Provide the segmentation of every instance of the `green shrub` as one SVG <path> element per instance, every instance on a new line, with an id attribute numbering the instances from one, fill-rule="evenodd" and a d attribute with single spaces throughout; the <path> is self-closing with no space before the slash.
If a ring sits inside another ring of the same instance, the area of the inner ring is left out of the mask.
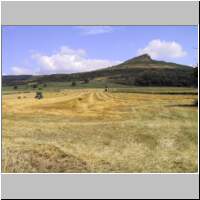
<path id="1" fill-rule="evenodd" d="M 42 99 L 43 97 L 43 96 L 42 92 L 38 91 L 37 90 L 35 98 L 38 99 Z"/>
<path id="2" fill-rule="evenodd" d="M 39 86 L 37 84 L 33 84 L 32 87 L 34 89 L 35 89 Z"/>
<path id="3" fill-rule="evenodd" d="M 12 88 L 15 90 L 19 89 L 18 88 L 18 86 L 16 85 Z"/>
<path id="4" fill-rule="evenodd" d="M 76 86 L 76 81 L 72 81 L 71 87 L 72 86 Z"/>

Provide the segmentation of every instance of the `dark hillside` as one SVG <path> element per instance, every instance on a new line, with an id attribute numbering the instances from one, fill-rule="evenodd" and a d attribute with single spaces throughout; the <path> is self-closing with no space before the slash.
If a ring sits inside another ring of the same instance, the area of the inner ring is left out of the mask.
<path id="1" fill-rule="evenodd" d="M 162 61 L 153 60 L 149 55 L 146 54 L 130 59 L 118 65 L 93 71 L 87 72 L 68 74 L 58 74 L 35 76 L 28 75 L 14 76 L 3 76 L 2 81 L 3 86 L 26 84 L 28 83 L 35 82 L 43 83 L 48 82 L 63 82 L 93 80 L 93 81 L 101 79 L 107 83 L 118 83 L 126 85 L 151 86 L 192 86 L 197 85 L 197 79 L 199 78 L 194 75 L 194 68 L 184 65 Z"/>

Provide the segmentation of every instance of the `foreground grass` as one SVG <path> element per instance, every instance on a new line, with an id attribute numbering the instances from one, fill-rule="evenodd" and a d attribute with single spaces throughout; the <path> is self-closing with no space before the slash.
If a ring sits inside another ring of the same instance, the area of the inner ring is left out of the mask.
<path id="1" fill-rule="evenodd" d="M 75 90 L 44 91 L 44 99 L 40 100 L 33 99 L 35 93 L 20 93 L 21 99 L 18 99 L 19 94 L 15 94 L 3 95 L 3 153 L 2 172 L 126 172 L 197 172 L 197 107 L 193 107 L 193 102 L 198 96 L 194 94 L 175 95 L 143 94 L 118 92 L 116 93 L 107 93 L 100 89 L 79 89 Z"/>

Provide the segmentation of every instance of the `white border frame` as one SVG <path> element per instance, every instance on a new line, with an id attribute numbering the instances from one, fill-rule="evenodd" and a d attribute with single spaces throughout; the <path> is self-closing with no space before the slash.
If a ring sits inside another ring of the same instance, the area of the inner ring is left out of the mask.
<path id="1" fill-rule="evenodd" d="M 198 172 L 196 173 L 61 173 L 63 174 L 57 173 L 2 173 L 1 176 L 3 177 L 4 181 L 2 182 L 4 187 L 5 179 L 9 180 L 8 179 L 9 176 L 18 176 L 18 177 L 26 175 L 30 178 L 36 176 L 34 175 L 45 176 L 43 177 L 50 175 L 55 176 L 53 177 L 65 175 L 78 177 L 85 176 L 90 175 L 88 176 L 92 177 L 97 175 L 98 177 L 106 175 L 106 176 L 110 177 L 113 175 L 120 177 L 127 176 L 133 176 L 133 178 L 138 177 L 138 175 L 152 176 L 158 177 L 169 176 L 173 175 L 174 176 L 178 176 L 180 175 L 182 177 L 189 175 L 190 176 L 198 175 L 196 176 L 199 177 L 199 152 L 198 155 Z M 184 25 L 186 22 L 186 25 L 197 25 L 199 21 L 194 17 L 197 16 L 197 18 L 199 14 L 197 11 L 189 14 L 192 16 L 193 16 L 193 20 L 192 24 L 186 20 L 184 20 L 188 18 L 187 17 L 186 15 L 184 19 L 184 16 L 185 14 L 182 9 L 182 13 L 180 12 L 181 10 L 180 8 L 179 12 L 179 16 L 181 13 L 183 15 L 181 16 L 182 20 L 179 24 L 180 25 Z M 16 193 L 15 194 L 22 198 L 25 196 L 27 198 L 28 193 L 19 193 L 23 191 L 18 191 L 18 193 Z M 72 198 L 80 196 L 77 194 L 71 194 L 71 197 L 69 191 L 64 194 L 69 194 L 68 196 Z M 137 191 L 130 191 L 130 197 L 137 196 Z M 157 198 L 161 198 L 160 194 L 161 195 L 165 193 L 158 194 L 160 193 L 158 191 L 157 197 L 154 193 L 154 198 L 159 197 Z M 199 149 L 199 121 L 198 123 L 198 151 Z M 1 11 L 4 12 L 3 18 L 4 16 L 3 24 L 5 24 L 5 14 L 7 15 L 4 10 Z M 8 188 L 2 187 L 4 192 L 8 192 L 9 189 Z M 86 193 L 85 196 L 86 198 L 90 198 L 91 196 L 91 194 Z M 145 194 L 143 195 L 140 193 L 138 197 L 140 198 L 145 196 Z M 92 197 L 93 199 L 95 195 L 100 194 L 96 192 L 97 193 L 92 194 Z M 194 191 L 198 192 L 198 194 L 193 194 L 199 196 L 199 190 L 200 189 Z M 160 22 L 156 22 L 155 24 L 151 24 L 154 25 L 159 25 Z M 198 4 L 196 1 L 191 1 L 191 4 L 197 3 Z M 10 193 L 10 197 L 15 197 L 17 196 L 12 196 L 15 193 L 12 193 L 11 195 Z M 176 20 L 172 21 L 171 22 L 173 26 Z M 164 23 L 162 22 L 163 25 L 167 25 L 165 20 Z M 116 197 L 113 193 L 113 197 L 111 194 L 111 198 Z M 170 15 L 172 15 L 176 13 L 170 12 Z M 179 5 L 182 3 L 183 6 L 183 2 L 179 1 Z M 150 16 L 148 20 L 152 21 L 152 17 L 151 19 Z M 147 12 L 152 12 L 152 8 Z M 172 7 L 174 5 L 173 2 L 171 3 Z M 163 18 L 159 19 L 158 20 L 158 21 L 161 20 L 161 22 Z M 133 24 L 134 25 L 139 25 L 137 24 L 138 22 L 135 24 L 134 24 L 134 21 Z M 143 188 L 145 193 L 146 189 L 146 188 Z M 45 197 L 43 193 L 41 197 Z M 126 3 L 131 1 L 129 1 L 123 3 L 126 4 L 128 4 Z M 136 4 L 135 4 L 137 8 L 138 1 Z M 9 22 L 11 22 L 10 25 L 12 25 L 12 20 Z M 47 197 L 50 195 L 46 194 L 46 198 Z M 48 1 L 46 1 L 47 6 L 48 5 Z M 158 4 L 160 4 L 161 6 L 161 4 L 158 0 Z M 199 33 L 198 35 L 198 42 L 199 40 Z M 199 52 L 199 45 L 198 47 L 198 54 Z M 198 64 L 199 62 L 199 55 L 198 57 Z M 198 94 L 198 101 L 199 99 L 199 92 Z M 199 111 L 198 113 L 198 120 L 199 118 Z M 12 6 L 12 2 L 10 0 L 10 2 Z M 143 1 L 143 4 L 147 2 Z M 16 16 L 16 14 L 13 14 L 13 16 Z M 51 18 L 49 18 L 49 21 L 51 21 Z M 198 27 L 198 33 L 199 31 L 199 25 Z M 103 193 L 105 191 L 101 191 L 103 195 Z M 131 25 L 129 24 L 123 24 L 126 25 Z M 148 1 L 152 3 L 154 2 L 150 1 Z M 137 13 L 136 15 L 137 15 L 141 16 Z M 198 89 L 199 87 L 199 82 L 198 84 Z M 118 190 L 119 194 L 121 193 Z M 24 1 L 26 4 L 28 3 Z M 116 2 L 110 1 L 114 3 Z M 139 12 L 141 12 L 140 10 L 139 8 Z M 88 25 L 90 25 L 91 21 Z M 104 23 L 104 25 L 108 25 L 106 24 Z M 70 25 L 72 24 L 68 24 L 66 25 Z M 12 192 L 15 190 L 11 190 Z M 174 193 L 174 195 L 178 195 L 176 194 Z M 109 194 L 107 194 L 108 196 L 109 198 Z M 160 12 L 163 14 L 165 13 Z M 38 184 L 40 185 L 39 181 Z M 5 2 L 4 0 L 3 4 Z M 22 2 L 21 2 L 22 4 L 24 3 Z M 66 1 L 65 4 L 67 4 Z M 19 20 L 19 18 L 16 19 Z M 29 20 L 29 18 L 26 19 Z M 137 18 L 136 22 L 138 20 Z M 125 23 L 127 22 L 125 21 L 124 21 Z M 85 195 L 83 194 L 82 194 L 83 196 Z M 4 196 L 1 197 L 4 198 Z M 90 2 L 92 1 L 87 1 Z M 39 1 L 38 4 L 40 3 Z M 133 17 L 132 20 L 134 19 Z M 147 19 L 144 20 L 143 22 Z M 140 24 L 143 25 L 145 24 Z M 199 71 L 198 74 L 199 76 Z M 1 168 L 1 163 L 0 166 Z M 195 197 L 197 196 L 192 196 Z M 1 129 L 1 125 L 0 127 Z M 1 138 L 0 140 L 1 142 Z M 1 159 L 1 155 L 0 157 Z"/>

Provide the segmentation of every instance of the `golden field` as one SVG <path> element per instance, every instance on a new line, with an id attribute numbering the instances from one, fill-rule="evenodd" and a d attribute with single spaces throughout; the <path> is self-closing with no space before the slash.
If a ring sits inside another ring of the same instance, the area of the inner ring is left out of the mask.
<path id="1" fill-rule="evenodd" d="M 44 98 L 40 100 L 34 98 L 35 92 L 15 94 L 12 93 L 2 96 L 2 129 L 3 133 L 2 144 L 3 151 L 2 172 L 50 172 L 48 173 L 71 172 L 79 173 L 88 172 L 101 173 L 118 172 L 124 173 L 149 172 L 197 172 L 198 168 L 197 159 L 198 155 L 197 148 L 198 144 L 197 129 L 198 108 L 191 105 L 198 95 L 172 95 L 106 92 L 102 89 L 67 89 L 59 92 L 53 91 L 49 91 L 43 92 Z"/>

